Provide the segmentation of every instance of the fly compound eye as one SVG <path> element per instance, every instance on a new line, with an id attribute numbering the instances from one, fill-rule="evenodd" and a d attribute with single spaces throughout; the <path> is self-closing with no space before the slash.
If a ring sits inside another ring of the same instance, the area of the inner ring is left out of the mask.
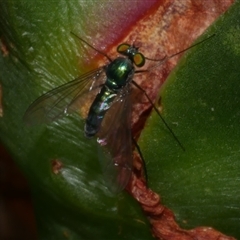
<path id="1" fill-rule="evenodd" d="M 128 51 L 130 47 L 130 46 L 131 45 L 127 44 L 123 43 L 125 44 L 120 44 L 117 48 L 118 53 L 128 56 Z"/>
<path id="2" fill-rule="evenodd" d="M 138 67 L 142 67 L 145 63 L 145 59 L 144 55 L 140 53 L 136 53 L 133 57 L 133 61 L 136 66 Z"/>

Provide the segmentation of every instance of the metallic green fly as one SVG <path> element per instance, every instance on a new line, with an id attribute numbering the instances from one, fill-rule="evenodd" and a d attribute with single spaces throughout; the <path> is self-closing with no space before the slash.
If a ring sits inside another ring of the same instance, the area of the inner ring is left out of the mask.
<path id="1" fill-rule="evenodd" d="M 117 52 L 122 55 L 113 60 L 106 54 L 98 50 L 81 38 L 72 33 L 75 36 L 88 46 L 104 56 L 109 60 L 109 64 L 103 66 L 86 73 L 73 80 L 50 91 L 42 95 L 31 104 L 24 115 L 24 121 L 28 124 L 50 123 L 63 117 L 75 111 L 79 110 L 86 100 L 86 96 L 90 95 L 94 98 L 87 115 L 84 128 L 85 136 L 89 138 L 97 135 L 97 141 L 104 150 L 104 155 L 100 154 L 100 160 L 104 159 L 103 170 L 108 186 L 112 192 L 117 193 L 124 189 L 128 183 L 132 172 L 132 145 L 134 142 L 131 133 L 131 111 L 132 109 L 130 97 L 132 86 L 133 85 L 142 91 L 178 143 L 182 146 L 172 131 L 166 123 L 158 110 L 150 99 L 146 92 L 133 80 L 134 74 L 146 72 L 150 70 L 137 70 L 135 69 L 144 66 L 146 60 L 158 61 L 154 68 L 158 66 L 163 62 L 187 50 L 188 48 L 169 57 L 159 60 L 149 59 L 139 52 L 137 47 L 125 43 L 121 44 L 117 47 Z"/>

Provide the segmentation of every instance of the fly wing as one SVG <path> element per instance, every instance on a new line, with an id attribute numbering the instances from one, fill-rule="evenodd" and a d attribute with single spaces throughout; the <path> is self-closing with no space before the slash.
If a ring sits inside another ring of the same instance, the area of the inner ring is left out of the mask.
<path id="1" fill-rule="evenodd" d="M 45 123 L 49 123 L 61 118 L 64 116 L 77 110 L 81 111 L 81 107 L 84 112 L 84 104 L 89 101 L 82 96 L 86 97 L 87 93 L 92 92 L 92 95 L 96 95 L 99 89 L 102 85 L 105 79 L 105 74 L 104 67 L 102 67 L 84 74 L 77 78 L 46 93 L 41 96 L 34 101 L 28 108 L 25 113 L 24 118 L 25 123 L 29 124 L 29 125 Z"/>
<path id="2" fill-rule="evenodd" d="M 131 125 L 131 112 L 130 89 L 130 85 L 127 85 L 118 95 L 109 110 L 106 114 L 102 123 L 101 129 L 98 134 L 98 141 L 101 146 L 100 152 L 99 156 L 107 186 L 113 193 L 117 193 L 124 189 L 129 181 L 132 171 L 132 148 Z"/>

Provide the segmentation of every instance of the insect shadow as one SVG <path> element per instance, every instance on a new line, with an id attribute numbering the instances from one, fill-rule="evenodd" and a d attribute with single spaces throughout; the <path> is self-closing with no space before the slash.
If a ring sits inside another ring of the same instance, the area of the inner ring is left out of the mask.
<path id="1" fill-rule="evenodd" d="M 103 150 L 99 156 L 107 186 L 112 193 L 117 193 L 123 190 L 128 183 L 132 172 L 132 143 L 136 146 L 143 161 L 143 157 L 139 147 L 131 134 L 131 116 L 132 108 L 130 95 L 133 86 L 140 90 L 146 96 L 152 107 L 156 112 L 179 145 L 184 151 L 184 148 L 164 119 L 157 108 L 143 88 L 136 83 L 133 78 L 135 74 L 147 72 L 157 67 L 169 59 L 205 41 L 214 36 L 213 34 L 208 38 L 177 53 L 159 60 L 147 58 L 140 52 L 136 46 L 124 43 L 117 46 L 117 52 L 122 55 L 112 60 L 106 53 L 95 48 L 83 39 L 72 32 L 71 33 L 83 43 L 108 59 L 110 63 L 86 73 L 67 83 L 53 89 L 44 94 L 38 98 L 29 106 L 24 115 L 24 122 L 29 125 L 53 122 L 75 111 L 80 111 L 83 119 L 85 119 L 84 133 L 87 139 L 97 135 L 97 140 Z M 146 60 L 158 63 L 149 69 L 141 70 L 135 70 L 144 66 Z M 87 114 L 83 110 L 88 98 L 93 100 Z"/>

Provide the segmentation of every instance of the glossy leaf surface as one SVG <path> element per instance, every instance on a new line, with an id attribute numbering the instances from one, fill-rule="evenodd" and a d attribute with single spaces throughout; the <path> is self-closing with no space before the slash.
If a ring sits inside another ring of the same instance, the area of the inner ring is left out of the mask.
<path id="1" fill-rule="evenodd" d="M 239 227 L 240 221 L 240 180 L 239 176 L 240 168 L 240 154 L 239 150 L 240 138 L 240 87 L 239 82 L 240 76 L 239 65 L 240 61 L 239 46 L 239 22 L 235 20 L 240 18 L 240 5 L 238 1 L 232 9 L 213 26 L 208 34 L 216 33 L 216 36 L 209 41 L 193 49 L 183 57 L 180 64 L 167 80 L 160 93 L 161 99 L 160 103 L 165 120 L 169 123 L 186 150 L 182 151 L 166 129 L 159 121 L 158 117 L 154 112 L 148 122 L 140 141 L 147 163 L 150 187 L 161 195 L 163 204 L 173 210 L 181 226 L 185 228 L 193 228 L 199 226 L 209 226 L 239 239 L 240 235 Z M 202 39 L 207 37 L 202 35 Z"/>
<path id="2" fill-rule="evenodd" d="M 70 31 L 86 36 L 86 40 L 101 50 L 107 50 L 109 46 L 114 44 L 120 36 L 148 10 L 149 1 L 138 1 L 135 6 L 129 1 L 99 2 L 98 6 L 95 1 L 63 1 L 35 2 L 27 1 L 0 1 L 0 7 L 2 11 L 0 18 L 0 29 L 3 54 L 0 59 L 1 82 L 3 91 L 3 116 L 0 120 L 1 140 L 12 154 L 30 182 L 36 209 L 40 238 L 47 239 L 67 237 L 71 239 L 152 239 L 151 229 L 138 204 L 126 192 L 118 196 L 112 196 L 105 186 L 98 160 L 97 144 L 95 140 L 87 140 L 83 133 L 83 122 L 79 121 L 78 113 L 47 126 L 39 126 L 31 128 L 25 126 L 22 120 L 23 115 L 30 103 L 44 92 L 73 79 L 82 73 L 102 65 L 102 61 L 94 62 L 100 57 L 93 51 L 89 51 L 70 35 Z M 156 182 L 149 163 L 149 173 L 150 185 L 161 193 L 159 186 Z M 142 148 L 147 160 L 154 164 L 158 163 L 159 159 L 148 158 L 147 152 Z M 153 134 L 148 139 L 153 147 Z M 155 155 L 164 155 L 155 151 Z M 173 150 L 174 144 L 168 146 Z M 162 27 L 157 30 L 162 32 Z M 182 139 L 177 130 L 177 135 Z M 106 9 L 101 13 L 100 9 Z M 111 12 L 111 17 L 107 13 Z"/>
<path id="3" fill-rule="evenodd" d="M 43 125 L 30 127 L 25 125 L 22 118 L 25 111 L 30 103 L 44 92 L 72 80 L 81 74 L 95 68 L 92 58 L 96 57 L 96 52 L 89 50 L 70 34 L 70 30 L 82 35 L 94 45 L 94 41 L 101 43 L 99 39 L 94 39 L 93 29 L 96 34 L 107 30 L 94 21 L 91 27 L 86 27 L 84 16 L 89 19 L 97 13 L 95 1 L 84 2 L 80 1 L 52 1 L 48 2 L 11 1 L 0 3 L 2 11 L 1 24 L 1 39 L 6 51 L 0 58 L 1 70 L 1 81 L 3 92 L 3 118 L 0 119 L 1 139 L 16 160 L 28 179 L 32 190 L 37 216 L 38 230 L 41 239 L 60 239 L 67 237 L 74 239 L 152 239 L 149 225 L 142 213 L 139 205 L 126 193 L 112 195 L 105 184 L 98 158 L 98 148 L 96 139 L 86 139 L 83 132 L 84 123 L 77 113 L 49 125 Z M 106 24 L 114 20 L 117 16 L 113 14 L 112 19 L 105 17 L 104 13 L 98 12 L 96 18 L 102 18 Z M 127 3 L 118 7 L 119 15 L 122 9 L 126 12 L 131 11 L 131 5 Z M 108 45 L 116 39 L 117 34 L 112 35 L 109 26 L 108 41 Z M 105 9 L 110 8 L 114 5 L 103 1 L 100 5 Z M 133 20 L 136 16 L 127 19 L 126 25 Z M 93 36 L 92 40 L 88 38 L 89 31 Z M 98 47 L 106 47 L 106 42 L 102 41 L 103 46 Z"/>

